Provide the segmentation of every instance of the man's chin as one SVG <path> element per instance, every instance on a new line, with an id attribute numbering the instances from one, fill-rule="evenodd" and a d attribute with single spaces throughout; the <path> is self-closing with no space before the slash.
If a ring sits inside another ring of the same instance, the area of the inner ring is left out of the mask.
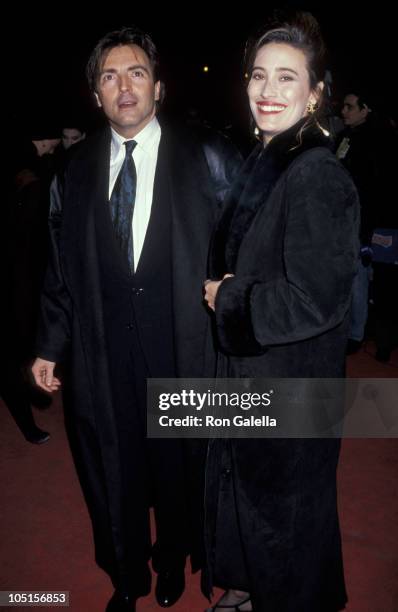
<path id="1" fill-rule="evenodd" d="M 122 125 L 127 125 L 131 123 L 137 123 L 140 121 L 140 117 L 130 109 L 119 113 L 117 119 L 118 122 Z"/>

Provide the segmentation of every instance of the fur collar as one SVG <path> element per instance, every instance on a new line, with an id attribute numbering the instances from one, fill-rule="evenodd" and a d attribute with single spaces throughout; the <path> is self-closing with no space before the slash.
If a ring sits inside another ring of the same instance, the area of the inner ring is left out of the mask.
<path id="1" fill-rule="evenodd" d="M 298 156 L 310 149 L 317 147 L 324 147 L 331 148 L 331 142 L 321 131 L 317 126 L 310 126 L 303 131 L 300 139 L 298 135 L 306 120 L 302 118 L 299 122 L 281 134 L 273 138 L 267 147 L 258 144 L 245 162 L 233 186 L 213 235 L 209 263 L 209 277 L 214 278 L 221 278 L 227 272 L 234 273 L 240 245 L 256 213 L 268 198 L 281 175 L 294 161 Z"/>

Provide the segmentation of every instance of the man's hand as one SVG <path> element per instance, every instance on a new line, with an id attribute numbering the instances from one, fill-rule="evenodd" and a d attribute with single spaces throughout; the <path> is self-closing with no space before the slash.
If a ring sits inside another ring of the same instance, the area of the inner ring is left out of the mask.
<path id="1" fill-rule="evenodd" d="M 215 302 L 217 294 L 219 287 L 224 280 L 233 276 L 235 276 L 231 274 L 225 274 L 222 280 L 218 281 L 213 281 L 209 279 L 204 282 L 204 299 L 207 303 L 208 307 L 215 312 Z"/>
<path id="2" fill-rule="evenodd" d="M 61 381 L 56 377 L 54 375 L 54 369 L 56 364 L 53 362 L 45 360 L 37 357 L 33 364 L 32 369 L 33 376 L 35 381 L 36 385 L 45 391 L 50 393 L 58 390 L 61 385 Z"/>

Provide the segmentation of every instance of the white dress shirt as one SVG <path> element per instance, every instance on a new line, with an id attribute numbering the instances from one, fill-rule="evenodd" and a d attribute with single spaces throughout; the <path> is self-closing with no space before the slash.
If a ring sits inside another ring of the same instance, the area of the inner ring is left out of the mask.
<path id="1" fill-rule="evenodd" d="M 134 265 L 136 270 L 140 258 L 150 217 L 152 205 L 155 173 L 156 169 L 159 144 L 161 135 L 161 128 L 155 116 L 133 139 L 137 144 L 134 149 L 132 155 L 135 164 L 137 176 L 136 195 L 132 225 L 134 253 Z M 109 183 L 109 199 L 125 157 L 125 148 L 123 144 L 127 140 L 112 129 Z"/>

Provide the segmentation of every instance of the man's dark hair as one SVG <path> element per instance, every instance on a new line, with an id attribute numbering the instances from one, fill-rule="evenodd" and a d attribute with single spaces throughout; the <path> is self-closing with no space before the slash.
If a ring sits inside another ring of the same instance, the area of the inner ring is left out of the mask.
<path id="1" fill-rule="evenodd" d="M 160 80 L 159 71 L 159 59 L 156 47 L 151 37 L 147 34 L 135 27 L 122 27 L 124 28 L 107 33 L 97 44 L 91 54 L 86 67 L 86 75 L 90 89 L 94 92 L 97 90 L 98 79 L 104 62 L 109 51 L 117 46 L 130 45 L 137 45 L 145 52 L 149 59 L 155 82 Z"/>
<path id="2" fill-rule="evenodd" d="M 357 104 L 360 109 L 365 109 L 369 110 L 373 106 L 370 95 L 363 88 L 356 86 L 347 89 L 346 96 L 353 95 L 357 97 Z"/>

